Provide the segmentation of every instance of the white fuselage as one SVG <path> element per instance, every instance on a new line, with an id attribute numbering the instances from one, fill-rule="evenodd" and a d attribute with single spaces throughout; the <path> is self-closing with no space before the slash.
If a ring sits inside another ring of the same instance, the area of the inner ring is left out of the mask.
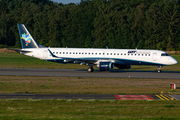
<path id="1" fill-rule="evenodd" d="M 172 65 L 177 64 L 177 61 L 172 57 L 165 52 L 164 51 L 156 50 L 147 50 L 127 49 L 105 49 L 77 48 L 29 48 L 23 50 L 30 51 L 32 52 L 22 52 L 22 54 L 29 56 L 30 56 L 49 61 L 51 61 L 63 63 L 67 63 L 71 62 L 76 63 L 75 60 L 76 61 L 81 61 L 77 63 L 83 63 L 81 60 L 83 61 L 88 60 L 97 61 L 92 63 L 95 64 L 100 61 L 109 61 L 116 64 L 127 65 Z M 47 50 L 49 50 L 57 57 L 53 57 L 49 51 Z"/>

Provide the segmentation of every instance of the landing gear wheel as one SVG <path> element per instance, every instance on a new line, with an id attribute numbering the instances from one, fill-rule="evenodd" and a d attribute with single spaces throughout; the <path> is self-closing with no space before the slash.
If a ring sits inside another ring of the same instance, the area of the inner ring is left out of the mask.
<path id="1" fill-rule="evenodd" d="M 161 70 L 158 70 L 158 73 L 161 73 Z"/>
<path id="2" fill-rule="evenodd" d="M 91 67 L 90 67 L 86 70 L 89 72 L 93 72 L 95 70 Z"/>

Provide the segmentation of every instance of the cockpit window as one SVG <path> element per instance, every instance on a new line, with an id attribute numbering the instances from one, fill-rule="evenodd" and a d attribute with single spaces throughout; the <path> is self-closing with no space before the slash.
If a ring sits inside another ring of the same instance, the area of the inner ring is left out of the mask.
<path id="1" fill-rule="evenodd" d="M 167 53 L 162 53 L 161 56 L 171 56 Z"/>

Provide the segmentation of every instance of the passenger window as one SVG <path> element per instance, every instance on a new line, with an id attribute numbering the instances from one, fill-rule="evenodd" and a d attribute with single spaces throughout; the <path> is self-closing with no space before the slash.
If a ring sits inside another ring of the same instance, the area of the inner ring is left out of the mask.
<path id="1" fill-rule="evenodd" d="M 68 52 L 65 53 L 68 54 Z"/>
<path id="2" fill-rule="evenodd" d="M 62 53 L 65 54 L 65 52 Z"/>
<path id="3" fill-rule="evenodd" d="M 106 54 L 109 55 L 109 53 Z"/>
<path id="4" fill-rule="evenodd" d="M 112 54 L 113 53 L 109 54 L 112 55 Z"/>
<path id="5" fill-rule="evenodd" d="M 70 53 L 71 55 L 71 52 Z"/>
<path id="6" fill-rule="evenodd" d="M 58 53 L 61 54 L 61 53 L 62 52 Z"/>
<path id="7" fill-rule="evenodd" d="M 124 55 L 126 55 L 125 53 Z"/>
<path id="8" fill-rule="evenodd" d="M 97 55 L 97 53 L 94 54 Z"/>
<path id="9" fill-rule="evenodd" d="M 102 54 L 105 55 L 105 53 Z"/>
<path id="10" fill-rule="evenodd" d="M 116 53 L 113 54 L 116 55 Z"/>

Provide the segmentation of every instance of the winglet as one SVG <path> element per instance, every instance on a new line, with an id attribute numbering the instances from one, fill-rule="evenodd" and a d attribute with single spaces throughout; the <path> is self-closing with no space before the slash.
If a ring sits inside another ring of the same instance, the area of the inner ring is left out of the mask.
<path id="1" fill-rule="evenodd" d="M 60 58 L 55 55 L 48 49 L 48 50 L 50 53 L 52 57 L 53 57 Z"/>

